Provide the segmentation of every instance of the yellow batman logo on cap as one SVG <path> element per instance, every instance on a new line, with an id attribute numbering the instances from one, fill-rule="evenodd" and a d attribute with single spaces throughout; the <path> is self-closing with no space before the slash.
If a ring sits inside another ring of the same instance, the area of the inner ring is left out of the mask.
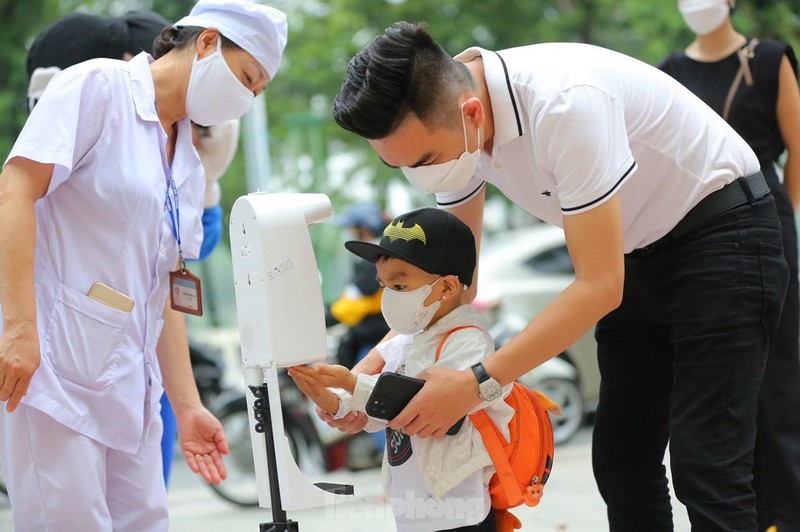
<path id="1" fill-rule="evenodd" d="M 383 234 L 390 239 L 391 242 L 397 239 L 401 239 L 409 242 L 415 239 L 420 241 L 424 244 L 426 244 L 426 236 L 424 231 L 420 225 L 415 223 L 414 227 L 407 228 L 403 226 L 404 221 L 399 221 L 395 224 L 391 224 L 386 227 Z"/>

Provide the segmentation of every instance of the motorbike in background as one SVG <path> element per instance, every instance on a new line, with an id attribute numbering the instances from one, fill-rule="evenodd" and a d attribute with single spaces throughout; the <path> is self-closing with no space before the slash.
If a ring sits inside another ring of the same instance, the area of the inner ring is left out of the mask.
<path id="1" fill-rule="evenodd" d="M 368 433 L 347 434 L 329 426 L 319 418 L 315 411 L 315 406 L 296 386 L 285 370 L 281 369 L 278 376 L 285 433 L 293 458 L 302 472 L 310 477 L 344 468 L 355 471 L 377 466 L 381 463 L 375 456 L 373 441 Z M 226 388 L 221 384 L 224 370 L 219 361 L 223 358 L 209 347 L 209 352 L 197 351 L 193 360 L 193 368 L 201 397 L 205 397 L 207 407 L 219 420 L 227 437 L 230 454 L 225 458 L 229 477 L 219 485 L 209 484 L 210 488 L 220 497 L 234 504 L 245 507 L 258 506 L 258 491 L 250 432 L 250 419 L 253 413 L 248 410 L 245 392 L 243 388 Z M 338 331 L 328 331 L 328 352 L 333 356 L 338 345 L 339 337 Z"/>
<path id="2" fill-rule="evenodd" d="M 190 355 L 193 373 L 202 402 L 221 422 L 228 440 L 230 453 L 226 460 L 228 479 L 218 485 L 208 485 L 220 497 L 236 505 L 247 507 L 258 505 L 258 494 L 249 428 L 249 413 L 244 389 L 229 387 L 224 384 L 225 367 L 221 350 L 208 343 L 190 340 Z M 346 467 L 354 471 L 380 465 L 374 454 L 374 445 L 368 433 L 347 434 L 330 427 L 316 416 L 314 405 L 297 388 L 284 369 L 279 375 L 279 381 L 285 432 L 294 459 L 305 474 L 312 476 Z M 585 419 L 584 401 L 579 385 L 578 371 L 567 359 L 555 357 L 518 379 L 527 386 L 541 391 L 562 407 L 562 415 L 552 418 L 556 445 L 567 442 L 579 431 Z M 475 304 L 495 342 L 496 348 L 500 348 L 527 325 L 525 321 L 499 311 L 496 303 L 480 303 Z M 339 335 L 334 331 L 329 336 L 329 352 L 335 354 Z M 0 492 L 6 492 L 0 466 Z"/>

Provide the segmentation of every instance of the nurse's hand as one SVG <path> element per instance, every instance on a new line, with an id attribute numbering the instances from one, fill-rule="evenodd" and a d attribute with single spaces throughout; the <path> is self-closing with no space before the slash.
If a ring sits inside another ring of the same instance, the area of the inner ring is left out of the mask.
<path id="1" fill-rule="evenodd" d="M 217 418 L 204 407 L 196 406 L 175 412 L 178 429 L 178 437 L 186 462 L 193 472 L 201 475 L 206 482 L 218 484 L 226 478 L 227 474 L 226 467 L 221 456 L 229 452 L 227 442 L 221 425 Z"/>
<path id="2" fill-rule="evenodd" d="M 390 421 L 389 426 L 402 431 L 407 434 L 425 438 L 430 437 L 443 438 L 449 428 L 481 402 L 476 379 L 470 369 L 461 371 L 445 368 L 432 367 L 420 373 L 417 377 L 426 380 L 425 384 L 400 414 Z"/>
<path id="3" fill-rule="evenodd" d="M 6 401 L 6 412 L 11 412 L 15 410 L 26 393 L 33 375 L 39 366 L 41 357 L 38 335 L 35 324 L 26 323 L 18 326 L 7 325 L 0 339 L 0 401 Z"/>

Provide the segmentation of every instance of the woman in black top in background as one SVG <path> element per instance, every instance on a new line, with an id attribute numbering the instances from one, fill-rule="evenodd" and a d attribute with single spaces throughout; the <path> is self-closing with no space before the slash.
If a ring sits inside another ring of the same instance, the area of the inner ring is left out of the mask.
<path id="1" fill-rule="evenodd" d="M 735 30 L 730 21 L 736 0 L 678 0 L 678 6 L 687 24 L 697 36 L 684 52 L 672 53 L 658 67 L 682 83 L 727 120 L 730 124 L 750 145 L 760 160 L 763 172 L 774 197 L 781 220 L 784 250 L 790 270 L 789 284 L 779 327 L 771 339 L 769 354 L 758 403 L 758 429 L 754 460 L 754 488 L 756 493 L 759 531 L 779 532 L 800 530 L 800 291 L 798 285 L 798 248 L 794 212 L 800 202 L 800 96 L 797 83 L 797 61 L 792 47 L 779 41 L 749 39 Z M 782 184 L 776 164 L 785 150 L 787 154 Z"/>

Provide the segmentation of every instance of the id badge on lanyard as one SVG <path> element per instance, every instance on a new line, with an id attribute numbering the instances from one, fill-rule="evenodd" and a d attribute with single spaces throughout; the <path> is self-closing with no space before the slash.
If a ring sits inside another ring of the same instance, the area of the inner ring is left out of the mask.
<path id="1" fill-rule="evenodd" d="M 177 243 L 180 261 L 180 266 L 178 270 L 170 272 L 170 298 L 171 308 L 178 311 L 199 316 L 203 315 L 201 283 L 199 278 L 186 268 L 182 250 L 180 231 L 180 220 L 178 194 L 177 188 L 170 172 L 169 181 L 165 202 L 172 224 L 173 234 Z M 173 194 L 170 198 L 170 189 Z"/>

